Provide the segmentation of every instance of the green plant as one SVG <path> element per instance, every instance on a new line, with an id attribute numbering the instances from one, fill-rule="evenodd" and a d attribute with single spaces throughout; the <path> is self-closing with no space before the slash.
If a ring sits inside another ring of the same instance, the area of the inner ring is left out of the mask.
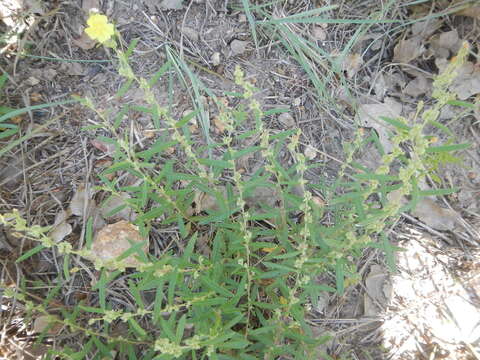
<path id="1" fill-rule="evenodd" d="M 160 78 L 176 76 L 187 83 L 193 76 L 172 49 L 166 48 L 167 61 L 150 80 L 136 76 L 127 61 L 137 41 L 133 41 L 126 51 L 114 46 L 119 62 L 119 73 L 126 78 L 118 93 L 118 98 L 133 85 L 144 91 L 147 107 L 125 105 L 117 114 L 113 108 L 99 111 L 91 99 L 79 99 L 98 116 L 98 123 L 85 129 L 90 132 L 99 129 L 110 134 L 99 139 L 115 146 L 114 163 L 99 175 L 102 184 L 96 189 L 114 195 L 127 191 L 131 197 L 125 203 L 139 215 L 134 222 L 145 236 L 153 229 L 174 229 L 177 246 L 158 257 L 143 253 L 136 247 L 127 252 L 137 254 L 142 263 L 136 270 L 126 272 L 121 258 L 113 264 L 113 271 L 108 271 L 98 263 L 99 277 L 88 291 L 96 293 L 96 298 L 88 303 L 80 300 L 71 306 L 50 307 L 63 285 L 72 275 L 86 271 L 70 265 L 72 257 L 92 255 L 88 245 L 92 243 L 92 220 L 88 221 L 84 248 L 75 250 L 69 242 L 54 243 L 45 235 L 48 229 L 30 226 L 16 213 L 0 216 L 0 224 L 7 225 L 42 243 L 21 256 L 17 261 L 22 261 L 47 248 L 62 255 L 64 273 L 58 273 L 57 285 L 41 284 L 49 289 L 47 298 L 41 303 L 30 295 L 33 285 L 24 280 L 18 288 L 9 290 L 4 294 L 24 303 L 30 317 L 45 315 L 53 323 L 64 324 L 67 332 L 83 336 L 81 347 L 64 346 L 51 350 L 50 355 L 68 359 L 111 358 L 113 350 L 131 359 L 318 359 L 317 347 L 329 337 L 314 337 L 307 315 L 309 304 L 317 302 L 319 291 L 342 292 L 346 286 L 359 280 L 354 261 L 367 246 L 384 249 L 392 267 L 395 248 L 388 241 L 387 231 L 402 212 L 411 209 L 423 195 L 433 195 L 419 190 L 418 183 L 428 172 L 424 161 L 431 152 L 447 152 L 457 149 L 432 147 L 424 131 L 426 124 L 436 120 L 442 106 L 453 99 L 447 88 L 466 53 L 466 47 L 435 82 L 434 105 L 426 110 L 420 102 L 415 119 L 383 119 L 394 126 L 393 153 L 383 155 L 381 165 L 374 171 L 347 172 L 364 140 L 364 132 L 358 131 L 355 140 L 346 146 L 346 161 L 333 185 L 321 180 L 315 185 L 306 180 L 306 171 L 317 166 L 307 161 L 299 146 L 300 130 L 276 131 L 265 128 L 263 120 L 267 114 L 252 97 L 256 89 L 246 81 L 240 67 L 235 70 L 235 81 L 239 88 L 240 105 L 233 107 L 217 102 L 219 118 L 226 128 L 220 140 L 209 139 L 204 146 L 193 142 L 187 123 L 200 112 L 202 89 L 198 83 L 194 96 L 198 109 L 177 121 L 157 100 L 152 90 Z M 164 129 L 163 134 L 146 150 L 137 150 L 130 132 L 122 129 L 122 119 L 132 110 L 149 114 L 156 129 Z M 256 153 L 260 154 L 264 165 L 248 176 L 238 170 L 238 158 Z M 112 296 L 107 290 L 121 275 L 124 286 L 120 289 L 132 300 L 128 307 L 113 307 Z M 329 272 L 335 274 L 335 286 L 316 283 L 316 276 Z M 289 154 L 292 165 L 283 164 L 278 155 L 283 150 Z M 123 185 L 118 175 L 127 173 L 135 180 Z M 172 159 L 167 152 L 172 146 L 180 155 L 180 160 Z M 408 198 L 407 203 L 391 201 L 391 196 Z M 322 205 L 315 196 L 315 192 L 329 201 Z M 200 199 L 209 198 L 209 206 L 203 206 Z M 201 125 L 208 134 L 208 121 Z M 121 335 L 115 330 L 123 323 Z"/>

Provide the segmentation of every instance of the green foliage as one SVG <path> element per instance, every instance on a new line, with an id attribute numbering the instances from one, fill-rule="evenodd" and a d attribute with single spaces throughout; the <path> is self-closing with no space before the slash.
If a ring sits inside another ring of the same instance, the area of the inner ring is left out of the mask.
<path id="1" fill-rule="evenodd" d="M 128 56 L 117 49 L 120 65 L 119 72 L 126 79 L 117 96 L 121 97 L 128 87 L 136 85 L 144 92 L 147 105 L 141 108 L 125 105 L 118 116 L 110 109 L 99 111 L 91 99 L 81 99 L 82 103 L 95 112 L 100 120 L 97 126 L 112 136 L 100 138 L 115 146 L 114 163 L 99 175 L 102 184 L 98 189 L 112 195 L 127 191 L 131 197 L 126 203 L 139 215 L 134 222 L 145 236 L 153 230 L 175 229 L 177 248 L 168 250 L 158 258 L 151 255 L 141 258 L 143 264 L 135 271 L 124 272 L 119 258 L 117 272 L 102 271 L 92 290 L 99 295 L 88 303 L 79 302 L 50 320 L 62 323 L 71 334 L 82 333 L 86 340 L 80 348 L 65 347 L 51 351 L 51 359 L 55 355 L 65 359 L 111 358 L 114 350 L 131 359 L 275 359 L 281 356 L 297 359 L 318 359 L 317 347 L 329 337 L 314 337 L 306 316 L 310 303 L 315 304 L 321 291 L 342 293 L 346 287 L 359 281 L 354 261 L 365 248 L 373 246 L 384 250 L 393 268 L 395 250 L 385 233 L 402 212 L 412 208 L 422 194 L 417 185 L 430 170 L 426 165 L 433 153 L 448 153 L 460 147 L 432 147 L 424 131 L 427 123 L 435 121 L 442 106 L 453 99 L 447 88 L 457 62 L 435 81 L 435 104 L 426 110 L 420 102 L 416 118 L 409 122 L 405 119 L 387 119 L 395 128 L 393 153 L 383 155 L 381 165 L 373 171 L 365 170 L 346 175 L 365 139 L 361 130 L 346 150 L 346 160 L 334 184 L 321 181 L 311 185 L 304 176 L 310 165 L 299 147 L 300 131 L 273 131 L 265 128 L 263 111 L 252 96 L 256 89 L 244 79 L 242 71 L 237 67 L 235 78 L 240 91 L 241 104 L 231 108 L 218 101 L 219 117 L 226 129 L 220 141 L 208 140 L 206 145 L 218 155 L 204 156 L 206 148 L 194 143 L 187 127 L 190 115 L 177 121 L 168 109 L 159 105 L 153 93 L 154 84 L 166 77 L 170 81 L 191 79 L 193 72 L 186 75 L 172 49 L 167 49 L 168 61 L 152 79 L 138 78 L 128 64 Z M 65 282 L 69 274 L 83 270 L 70 267 L 69 255 L 87 257 L 92 239 L 92 220 L 87 225 L 85 250 L 74 251 L 68 243 L 53 244 L 45 235 L 46 229 L 28 226 L 17 213 L 0 217 L 0 222 L 41 241 L 39 246 L 21 256 L 20 262 L 48 247 L 64 255 L 64 273 L 58 274 L 58 284 Z M 131 111 L 142 111 L 149 115 L 155 127 L 169 128 L 169 133 L 158 139 L 146 151 L 135 148 L 131 132 L 122 130 L 122 118 Z M 40 304 L 29 297 L 28 285 L 4 295 L 23 299 L 30 316 L 49 315 L 47 304 L 57 296 L 51 289 L 49 301 Z M 109 287 L 121 277 L 130 297 L 129 307 L 114 308 Z M 260 154 L 264 165 L 249 177 L 239 171 L 236 160 L 248 154 Z M 335 273 L 336 287 L 317 283 L 317 274 Z M 110 181 L 109 174 L 129 174 L 134 185 L 124 186 L 115 175 Z M 183 153 L 181 161 L 171 161 L 167 151 L 172 147 Z M 289 154 L 292 165 L 284 165 L 278 155 L 283 150 Z M 122 334 L 118 336 L 113 330 L 120 323 L 124 324 Z M 214 202 L 203 207 L 200 199 L 206 197 Z M 392 196 L 408 199 L 406 203 L 390 200 Z M 195 91 L 200 96 L 202 89 L 199 84 Z M 328 201 L 318 202 L 318 194 Z M 145 293 L 153 300 L 145 302 Z M 192 116 L 203 111 L 198 107 Z M 210 123 L 204 122 L 205 132 Z M 192 212 L 194 202 L 198 209 Z"/>

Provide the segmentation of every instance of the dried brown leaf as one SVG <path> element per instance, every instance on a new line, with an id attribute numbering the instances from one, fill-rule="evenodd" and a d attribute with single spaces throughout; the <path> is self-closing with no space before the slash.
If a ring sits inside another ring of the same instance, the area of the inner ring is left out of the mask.
<path id="1" fill-rule="evenodd" d="M 359 106 L 356 116 L 357 120 L 361 126 L 374 128 L 377 131 L 379 139 L 386 153 L 392 152 L 393 146 L 389 138 L 389 131 L 390 127 L 386 122 L 381 120 L 380 117 L 396 118 L 402 113 L 402 104 L 391 98 L 385 98 L 384 103 L 368 104 L 364 104 Z"/>
<path id="2" fill-rule="evenodd" d="M 480 5 L 474 5 L 473 3 L 469 3 L 470 6 L 455 13 L 456 15 L 460 15 L 480 19 Z"/>
<path id="3" fill-rule="evenodd" d="M 77 62 L 69 63 L 64 62 L 60 67 L 60 69 L 68 75 L 75 76 L 80 76 L 84 75 L 84 70 L 83 65 Z"/>
<path id="4" fill-rule="evenodd" d="M 279 115 L 278 120 L 286 129 L 294 128 L 296 125 L 295 120 L 292 115 L 288 112 L 284 112 Z"/>
<path id="5" fill-rule="evenodd" d="M 221 134 L 219 133 L 223 133 L 225 130 L 225 125 L 222 121 L 217 115 L 216 117 L 214 117 L 213 121 L 215 128 L 215 132 Z"/>
<path id="6" fill-rule="evenodd" d="M 62 222 L 54 227 L 49 233 L 48 236 L 55 242 L 60 242 L 67 236 L 72 233 L 72 228 L 70 224 L 65 222 Z"/>
<path id="7" fill-rule="evenodd" d="M 420 37 L 414 37 L 406 40 L 400 40 L 398 44 L 395 46 L 394 51 L 393 62 L 404 63 L 406 64 L 409 63 L 424 53 L 425 48 Z"/>
<path id="8" fill-rule="evenodd" d="M 101 207 L 100 212 L 104 219 L 114 219 L 118 220 L 122 219 L 124 220 L 131 221 L 135 219 L 135 214 L 126 201 L 132 197 L 126 192 L 122 192 L 117 195 L 113 195 L 107 199 Z M 125 205 L 125 207 L 117 213 L 110 216 L 109 215 L 112 211 L 119 207 Z"/>
<path id="9" fill-rule="evenodd" d="M 36 333 L 40 333 L 44 331 L 48 328 L 49 328 L 47 333 L 50 335 L 58 335 L 60 332 L 62 328 L 62 323 L 54 321 L 57 317 L 53 317 L 49 315 L 41 315 L 36 318 L 35 319 L 33 325 L 33 331 Z"/>
<path id="10" fill-rule="evenodd" d="M 78 216 L 83 216 L 85 207 L 87 211 L 90 206 L 91 198 L 94 192 L 89 188 L 88 191 L 84 184 L 78 186 L 78 188 L 71 201 L 69 207 L 71 214 Z"/>
<path id="11" fill-rule="evenodd" d="M 391 295 L 391 288 L 388 281 L 389 276 L 385 269 L 378 265 L 372 265 L 369 274 L 365 280 L 366 293 L 364 295 L 364 316 L 377 316 L 382 309 L 382 307 L 386 306 Z"/>
<path id="12" fill-rule="evenodd" d="M 459 50 L 461 46 L 461 41 L 458 35 L 457 30 L 454 30 L 446 32 L 433 36 L 430 40 L 430 47 L 429 51 L 432 53 L 435 58 L 448 58 L 452 55 L 456 54 Z"/>
<path id="13" fill-rule="evenodd" d="M 427 93 L 430 91 L 432 86 L 432 82 L 422 75 L 420 75 L 408 83 L 404 90 L 404 93 L 411 96 L 416 97 Z"/>
<path id="14" fill-rule="evenodd" d="M 92 146 L 106 154 L 112 156 L 115 152 L 116 147 L 115 146 L 114 144 L 103 141 L 96 139 L 92 139 L 91 142 Z"/>
<path id="15" fill-rule="evenodd" d="M 352 78 L 361 68 L 361 67 L 364 63 L 362 56 L 358 53 L 353 53 L 355 54 L 349 54 L 344 60 L 342 64 L 342 69 L 347 72 L 347 76 L 348 78 Z"/>
<path id="16" fill-rule="evenodd" d="M 457 72 L 458 74 L 451 86 L 451 90 L 457 94 L 460 100 L 465 100 L 472 96 L 480 93 L 480 62 L 475 65 L 471 62 L 466 62 Z"/>
<path id="17" fill-rule="evenodd" d="M 215 211 L 220 210 L 216 198 L 210 194 L 199 191 L 195 193 L 194 199 L 195 205 L 194 213 L 197 214 L 203 211 Z M 220 187 L 219 192 L 220 190 L 225 198 L 227 195 L 226 188 Z"/>
<path id="18" fill-rule="evenodd" d="M 89 50 L 96 46 L 96 42 L 89 37 L 85 32 L 82 32 L 82 35 L 78 38 L 73 40 L 73 43 L 77 46 L 84 50 Z"/>
<path id="19" fill-rule="evenodd" d="M 277 206 L 278 203 L 281 199 L 280 193 L 278 192 L 277 188 L 268 186 L 258 186 L 253 190 L 253 194 L 250 195 L 245 198 L 246 204 L 250 207 L 260 209 L 262 205 L 266 205 L 273 208 Z"/>
<path id="20" fill-rule="evenodd" d="M 423 222 L 429 226 L 435 229 L 440 230 L 453 230 L 458 219 L 457 214 L 453 210 L 445 208 L 440 207 L 433 199 L 429 198 L 424 198 L 417 204 L 416 208 L 412 211 L 412 215 L 418 218 Z"/>
<path id="21" fill-rule="evenodd" d="M 244 41 L 235 39 L 235 40 L 232 41 L 230 45 L 232 52 L 232 53 L 234 56 L 243 54 L 246 50 L 248 45 L 248 41 Z"/>

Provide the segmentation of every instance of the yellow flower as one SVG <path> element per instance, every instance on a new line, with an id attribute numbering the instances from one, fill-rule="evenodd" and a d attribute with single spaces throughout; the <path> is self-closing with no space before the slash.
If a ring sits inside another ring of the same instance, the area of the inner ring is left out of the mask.
<path id="1" fill-rule="evenodd" d="M 108 23 L 108 19 L 105 15 L 97 14 L 92 14 L 87 21 L 88 27 L 84 30 L 91 39 L 99 41 L 100 43 L 104 43 L 108 41 L 114 34 L 114 24 Z"/>

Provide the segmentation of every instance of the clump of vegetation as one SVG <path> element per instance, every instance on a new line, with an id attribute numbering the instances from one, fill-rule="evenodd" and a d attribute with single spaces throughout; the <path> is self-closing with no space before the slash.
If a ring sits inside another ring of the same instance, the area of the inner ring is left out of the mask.
<path id="1" fill-rule="evenodd" d="M 168 134 L 160 138 L 146 150 L 138 151 L 129 132 L 120 127 L 128 106 L 115 116 L 108 110 L 98 110 L 91 99 L 79 99 L 96 113 L 101 122 L 85 131 L 100 129 L 112 137 L 101 137 L 115 147 L 113 164 L 99 175 L 101 190 L 113 195 L 129 192 L 126 203 L 137 215 L 134 223 L 145 237 L 154 229 L 176 228 L 178 247 L 158 257 L 143 253 L 140 246 L 134 246 L 107 268 L 97 264 L 100 275 L 93 288 L 99 295 L 88 303 L 80 300 L 70 308 L 51 306 L 60 288 L 73 274 L 85 271 L 71 264 L 73 256 L 92 257 L 92 218 L 87 225 L 84 248 L 75 250 L 69 242 L 54 243 L 46 234 L 48 229 L 29 225 L 16 213 L 0 215 L 0 224 L 10 226 L 40 244 L 17 259 L 22 262 L 46 247 L 62 255 L 64 272 L 57 280 L 48 297 L 42 303 L 29 296 L 31 284 L 23 281 L 18 288 L 11 288 L 3 294 L 24 303 L 29 317 L 47 316 L 52 326 L 60 322 L 70 334 L 83 334 L 85 341 L 80 348 L 65 346 L 50 350 L 50 359 L 56 356 L 69 359 L 112 358 L 112 350 L 131 359 L 318 359 L 318 347 L 329 338 L 314 336 L 307 314 L 309 306 L 316 303 L 320 291 L 343 293 L 345 286 L 359 281 L 354 261 L 368 246 L 383 249 L 392 267 L 395 248 L 389 243 L 387 233 L 401 213 L 414 207 L 422 196 L 435 194 L 420 190 L 419 183 L 427 175 L 432 156 L 457 149 L 432 146 L 424 127 L 436 120 L 442 107 L 455 98 L 447 89 L 468 49 L 464 47 L 442 75 L 435 80 L 433 97 L 436 103 L 428 108 L 419 102 L 415 119 L 383 119 L 394 127 L 393 152 L 383 155 L 380 165 L 374 171 L 362 170 L 347 176 L 347 168 L 353 164 L 356 153 L 368 140 L 360 129 L 354 141 L 346 145 L 346 160 L 334 184 L 321 181 L 312 185 L 306 178 L 307 169 L 317 166 L 306 159 L 299 144 L 300 130 L 274 131 L 266 128 L 263 119 L 267 115 L 253 96 L 256 90 L 245 78 L 241 68 L 236 68 L 235 81 L 240 90 L 241 105 L 233 107 L 217 101 L 219 118 L 224 127 L 221 141 L 215 142 L 209 137 L 206 146 L 200 147 L 192 142 L 188 125 L 193 116 L 198 116 L 207 138 L 210 124 L 201 116 L 202 99 L 197 99 L 197 110 L 179 120 L 158 103 L 153 91 L 155 85 L 167 70 L 185 71 L 186 66 L 170 48 L 166 49 L 167 61 L 152 79 L 139 78 L 127 62 L 136 41 L 125 52 L 101 31 L 112 31 L 102 19 L 96 38 L 115 50 L 119 63 L 119 73 L 126 79 L 117 97 L 136 84 L 143 92 L 148 106 L 141 109 L 150 116 L 157 129 L 168 128 Z M 108 287 L 120 276 L 134 303 L 122 308 L 112 307 Z M 237 166 L 238 158 L 259 153 L 264 163 L 254 174 L 245 175 Z M 173 146 L 184 154 L 184 161 L 179 163 L 164 156 Z M 142 263 L 133 271 L 121 260 L 134 253 Z M 335 273 L 335 286 L 318 283 L 318 276 L 327 272 Z M 114 174 L 129 173 L 134 185 L 124 186 Z M 277 155 L 283 151 L 287 152 L 292 165 L 285 165 Z M 123 323 L 121 336 L 115 330 Z M 147 302 L 144 294 L 150 294 L 151 301 Z"/>

